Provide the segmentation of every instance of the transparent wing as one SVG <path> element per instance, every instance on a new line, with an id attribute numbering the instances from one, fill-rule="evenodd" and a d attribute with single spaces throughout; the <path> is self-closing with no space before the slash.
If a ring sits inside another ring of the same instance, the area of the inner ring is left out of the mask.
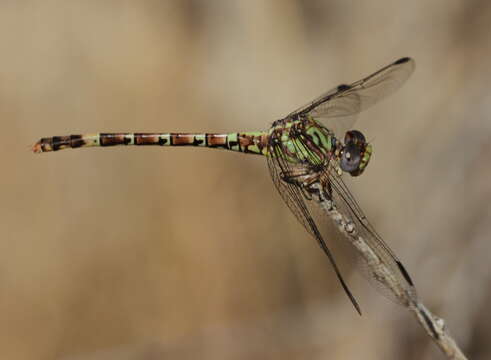
<path id="1" fill-rule="evenodd" d="M 369 222 L 341 177 L 332 168 L 329 172 L 329 181 L 332 191 L 332 200 L 338 209 L 339 212 L 353 223 L 360 237 L 363 238 L 370 248 L 397 279 L 397 283 L 401 285 L 404 290 L 404 298 L 398 298 L 382 281 L 378 280 L 373 271 L 374 265 L 368 266 L 365 259 L 358 253 L 358 268 L 367 280 L 386 297 L 395 302 L 405 304 L 408 299 L 416 299 L 417 296 L 415 287 L 408 273 L 405 269 L 402 263 L 384 241 Z"/>
<path id="2" fill-rule="evenodd" d="M 281 140 L 275 142 L 275 137 L 282 137 L 273 132 L 270 139 L 268 165 L 273 181 L 281 196 L 290 209 L 305 228 L 317 241 L 324 252 L 328 257 L 343 288 L 359 313 L 359 306 L 344 280 L 331 252 L 328 247 L 319 227 L 328 218 L 335 223 L 319 206 L 321 199 L 320 192 L 314 192 L 314 187 L 302 186 L 312 179 L 317 187 L 322 189 L 322 196 L 331 200 L 339 213 L 354 226 L 358 235 L 378 258 L 379 262 L 368 264 L 368 261 L 357 248 L 351 247 L 358 260 L 356 267 L 369 282 L 386 297 L 393 301 L 407 306 L 410 301 L 417 298 L 416 290 L 408 273 L 400 261 L 371 225 L 336 169 L 337 161 L 330 160 L 327 164 L 318 162 L 313 164 L 288 161 L 281 144 Z M 382 270 L 384 265 L 388 270 L 402 291 L 397 296 L 383 279 L 379 278 L 376 271 Z M 332 226 L 331 231 L 339 231 L 338 226 Z M 298 136 L 295 141 L 302 142 L 302 137 Z M 309 149 L 306 142 L 303 150 Z M 328 232 L 328 236 L 336 234 Z"/>
<path id="3" fill-rule="evenodd" d="M 271 145 L 269 150 L 271 155 L 267 157 L 268 161 L 268 166 L 274 183 L 282 198 L 299 221 L 312 236 L 316 239 L 321 248 L 327 256 L 334 270 L 336 275 L 348 297 L 359 314 L 361 315 L 361 310 L 356 300 L 344 280 L 332 254 L 323 238 L 313 217 L 306 203 L 306 197 L 301 188 L 284 180 L 286 176 L 290 176 L 293 174 L 301 175 L 306 169 L 301 165 L 295 165 L 286 161 L 283 156 L 281 146 L 279 145 Z"/>
<path id="4" fill-rule="evenodd" d="M 318 120 L 325 120 L 331 118 L 341 117 L 338 122 L 340 128 L 334 131 L 339 135 L 352 127 L 356 120 L 356 115 L 376 103 L 402 86 L 412 73 L 415 67 L 415 63 L 413 59 L 406 57 L 398 60 L 391 64 L 364 78 L 349 85 L 343 84 L 326 92 L 311 102 L 289 114 L 287 118 L 296 118 L 309 115 Z"/>

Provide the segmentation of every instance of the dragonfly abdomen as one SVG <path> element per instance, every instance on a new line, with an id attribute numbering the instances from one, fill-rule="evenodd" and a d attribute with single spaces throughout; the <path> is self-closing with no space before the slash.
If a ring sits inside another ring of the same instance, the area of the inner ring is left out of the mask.
<path id="1" fill-rule="evenodd" d="M 43 138 L 36 143 L 33 147 L 33 151 L 37 153 L 45 152 L 56 151 L 68 148 L 93 147 L 102 147 L 122 145 L 149 146 L 147 145 L 162 146 L 191 146 L 223 149 L 240 152 L 264 155 L 267 154 L 268 134 L 264 132 L 244 132 L 240 133 L 219 134 L 211 133 L 199 133 L 195 134 L 187 133 L 103 133 L 78 135 L 56 136 Z"/>

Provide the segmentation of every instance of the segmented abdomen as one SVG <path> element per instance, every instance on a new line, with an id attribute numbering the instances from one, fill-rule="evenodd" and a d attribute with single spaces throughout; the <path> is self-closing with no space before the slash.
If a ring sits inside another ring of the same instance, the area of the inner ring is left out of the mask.
<path id="1" fill-rule="evenodd" d="M 175 133 L 106 133 L 79 135 L 58 136 L 43 138 L 33 145 L 33 151 L 37 153 L 53 151 L 69 148 L 127 145 L 190 146 L 214 148 L 220 148 L 233 151 L 248 153 L 265 155 L 267 151 L 268 137 L 267 133 L 261 132 L 244 132 L 242 133 L 216 134 L 205 133 L 201 134 Z"/>

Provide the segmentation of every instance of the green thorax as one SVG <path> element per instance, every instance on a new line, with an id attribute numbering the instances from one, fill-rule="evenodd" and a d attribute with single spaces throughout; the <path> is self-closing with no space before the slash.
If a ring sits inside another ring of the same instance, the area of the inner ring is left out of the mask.
<path id="1" fill-rule="evenodd" d="M 307 162 L 316 165 L 323 164 L 325 160 L 332 157 L 335 153 L 337 140 L 334 135 L 334 133 L 313 119 L 305 119 L 301 120 L 281 120 L 276 122 L 270 130 L 269 135 L 274 143 L 275 141 L 281 149 L 281 155 L 290 162 L 296 163 L 301 162 Z"/>
<path id="2" fill-rule="evenodd" d="M 308 164 L 315 167 L 329 164 L 334 165 L 340 171 L 348 172 L 353 176 L 359 176 L 365 169 L 370 159 L 372 152 L 372 148 L 371 144 L 367 143 L 363 134 L 356 130 L 347 131 L 343 142 L 336 138 L 334 133 L 311 117 L 305 117 L 298 120 L 286 118 L 275 122 L 269 133 L 269 150 L 273 152 L 267 155 L 272 156 L 280 157 L 291 163 L 298 164 Z"/>

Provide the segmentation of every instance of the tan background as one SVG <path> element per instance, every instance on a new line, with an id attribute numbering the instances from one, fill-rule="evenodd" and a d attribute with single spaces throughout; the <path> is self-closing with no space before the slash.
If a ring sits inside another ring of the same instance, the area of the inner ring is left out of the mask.
<path id="1" fill-rule="evenodd" d="M 34 156 L 28 146 L 42 136 L 104 131 L 218 131 L 259 130 L 330 87 L 358 79 L 402 56 L 414 56 L 418 68 L 406 85 L 391 98 L 361 115 L 357 125 L 374 144 L 375 154 L 365 174 L 352 184 L 354 193 L 374 225 L 407 266 L 426 305 L 446 319 L 453 334 L 472 360 L 491 358 L 490 336 L 491 132 L 491 3 L 484 1 L 196 1 L 4 1 L 0 3 L 0 164 L 0 358 L 5 359 L 438 359 L 444 358 L 407 311 L 380 296 L 348 267 L 342 268 L 365 313 L 360 319 L 342 292 L 322 253 L 289 212 L 272 186 L 264 158 L 200 149 L 123 148 L 79 150 Z"/>

